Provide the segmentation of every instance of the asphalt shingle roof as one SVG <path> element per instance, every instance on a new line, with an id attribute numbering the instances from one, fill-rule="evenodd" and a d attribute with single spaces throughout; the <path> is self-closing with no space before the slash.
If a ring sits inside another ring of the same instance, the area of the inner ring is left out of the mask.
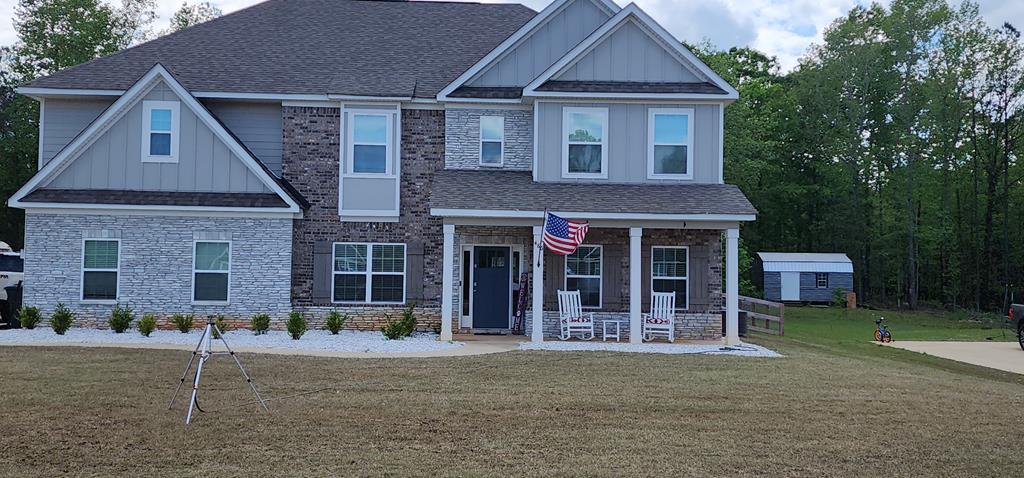
<path id="1" fill-rule="evenodd" d="M 240 93 L 299 94 L 326 94 L 430 98 L 533 17 L 537 12 L 519 4 L 485 4 L 454 2 L 427 2 L 344 0 L 271 0 L 120 52 L 61 71 L 31 82 L 28 87 L 87 89 L 127 89 L 158 61 L 174 74 L 188 90 Z"/>
<path id="2" fill-rule="evenodd" d="M 549 207 L 568 212 L 682 214 L 728 214 L 743 215 L 756 214 L 756 210 L 737 186 L 725 184 L 676 184 L 672 185 L 534 182 L 530 171 L 498 171 L 442 170 L 435 176 L 430 204 L 433 209 L 473 209 L 523 211 L 541 211 Z"/>
<path id="3" fill-rule="evenodd" d="M 107 190 L 64 189 L 37 189 L 24 198 L 25 202 L 120 205 L 157 205 L 180 206 L 237 207 L 271 208 L 275 207 L 286 208 L 289 206 L 275 193 L 223 193 L 201 192 L 143 191 Z"/>

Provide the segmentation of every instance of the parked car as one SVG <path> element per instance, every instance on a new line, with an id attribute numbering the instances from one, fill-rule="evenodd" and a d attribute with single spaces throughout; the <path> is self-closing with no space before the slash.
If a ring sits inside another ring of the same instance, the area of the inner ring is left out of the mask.
<path id="1" fill-rule="evenodd" d="M 23 262 L 20 253 L 13 252 L 6 243 L 0 242 L 0 313 L 2 313 L 2 322 L 9 324 L 14 308 L 20 307 L 20 297 L 8 297 L 7 287 L 19 287 L 24 279 L 23 268 Z M 16 304 L 9 304 L 8 299 L 15 299 Z"/>
<path id="2" fill-rule="evenodd" d="M 1012 304 L 1008 313 L 1008 320 L 1010 321 L 1012 330 L 1016 331 L 1019 343 L 1022 349 L 1024 349 L 1024 304 Z"/>

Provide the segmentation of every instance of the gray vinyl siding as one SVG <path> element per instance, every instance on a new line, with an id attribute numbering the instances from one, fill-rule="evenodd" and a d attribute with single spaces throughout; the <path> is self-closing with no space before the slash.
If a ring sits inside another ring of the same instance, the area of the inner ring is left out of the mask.
<path id="1" fill-rule="evenodd" d="M 682 64 L 659 43 L 650 37 L 636 22 L 631 20 L 627 22 L 586 54 L 576 63 L 555 79 L 566 81 L 626 81 L 649 82 L 697 82 L 704 81 Z"/>
<path id="2" fill-rule="evenodd" d="M 75 99 L 71 98 L 48 98 L 43 101 L 42 148 L 42 153 L 40 167 L 44 165 L 67 145 L 111 104 L 115 101 L 115 97 L 105 98 Z"/>
<path id="3" fill-rule="evenodd" d="M 719 183 L 720 155 L 721 148 L 719 104 L 700 104 L 574 103 L 540 102 L 538 111 L 539 121 L 537 131 L 538 181 L 608 182 L 619 183 Z M 562 150 L 562 127 L 563 107 L 587 107 L 591 106 L 608 107 L 608 179 L 562 179 L 561 174 Z M 693 180 L 647 179 L 647 164 L 648 112 L 649 108 L 694 108 L 693 127 Z"/>
<path id="4" fill-rule="evenodd" d="M 468 83 L 471 86 L 525 86 L 606 21 L 611 16 L 591 0 L 577 0 L 570 3 L 560 12 L 554 15 L 542 26 L 513 48 L 494 64 Z"/>
<path id="5" fill-rule="evenodd" d="M 282 108 L 280 103 L 261 102 L 211 101 L 203 102 L 245 146 L 275 174 L 281 175 L 282 141 Z"/>
<path id="6" fill-rule="evenodd" d="M 139 101 L 75 158 L 71 164 L 45 186 L 49 188 L 70 189 L 109 189 L 202 192 L 270 192 L 267 187 L 183 102 L 180 107 L 178 163 L 142 163 L 143 102 Z M 166 85 L 160 83 L 144 96 L 146 100 L 181 100 Z"/>
<path id="7" fill-rule="evenodd" d="M 816 272 L 800 272 L 800 300 L 808 302 L 831 302 L 834 289 L 841 288 L 846 291 L 853 291 L 853 273 L 829 272 L 829 288 L 816 288 Z M 781 272 L 765 272 L 763 276 L 764 280 L 764 300 L 781 301 Z"/>
<path id="8" fill-rule="evenodd" d="M 781 300 L 781 272 L 765 272 L 763 276 L 764 278 L 764 300 L 777 301 Z"/>

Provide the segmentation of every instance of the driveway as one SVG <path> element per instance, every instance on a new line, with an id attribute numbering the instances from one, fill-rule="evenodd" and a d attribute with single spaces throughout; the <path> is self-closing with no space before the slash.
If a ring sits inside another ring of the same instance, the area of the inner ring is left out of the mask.
<path id="1" fill-rule="evenodd" d="M 897 341 L 884 345 L 927 354 L 953 360 L 1001 370 L 1020 374 L 1024 374 L 1024 352 L 1017 342 L 962 342 L 940 341 Z"/>

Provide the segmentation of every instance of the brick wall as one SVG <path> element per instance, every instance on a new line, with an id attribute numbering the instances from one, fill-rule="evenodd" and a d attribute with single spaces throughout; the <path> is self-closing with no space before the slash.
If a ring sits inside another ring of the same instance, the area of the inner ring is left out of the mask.
<path id="1" fill-rule="evenodd" d="M 119 302 L 134 309 L 138 318 L 144 313 L 156 313 L 162 325 L 171 313 L 195 314 L 197 325 L 208 315 L 221 315 L 247 325 L 250 315 L 261 312 L 270 314 L 276 322 L 285 320 L 289 309 L 291 219 L 155 216 L 130 215 L 115 216 L 27 213 L 26 218 L 25 274 L 25 304 L 40 307 L 45 315 L 49 315 L 60 301 L 77 313 L 76 325 L 105 327 L 113 305 L 84 303 L 80 301 L 83 238 L 120 238 Z M 230 301 L 229 305 L 192 305 L 191 297 L 194 238 L 212 238 L 231 239 Z"/>
<path id="2" fill-rule="evenodd" d="M 424 298 L 417 301 L 417 312 L 420 322 L 432 328 L 439 327 L 442 243 L 441 219 L 429 216 L 429 196 L 433 174 L 444 167 L 445 125 L 444 112 L 437 110 L 403 110 L 401 114 L 401 170 L 400 215 L 398 222 L 341 222 L 338 212 L 338 186 L 340 139 L 340 108 L 285 106 L 283 110 L 283 175 L 312 204 L 301 219 L 295 220 L 292 257 L 292 303 L 297 309 L 305 311 L 315 320 L 320 320 L 332 308 L 352 314 L 351 328 L 378 329 L 386 314 L 396 318 L 401 313 L 402 307 L 372 305 L 353 307 L 315 301 L 313 297 L 313 247 L 317 241 L 387 242 L 408 243 L 413 240 L 422 241 L 424 250 L 423 272 Z"/>
<path id="3" fill-rule="evenodd" d="M 479 162 L 480 144 L 480 116 L 504 116 L 504 148 L 503 163 L 500 169 L 513 170 L 532 170 L 533 147 L 533 124 L 532 111 L 524 109 L 482 109 L 450 108 L 445 110 L 445 149 L 444 153 L 446 166 L 450 169 L 493 169 L 495 166 L 481 166 Z"/>

